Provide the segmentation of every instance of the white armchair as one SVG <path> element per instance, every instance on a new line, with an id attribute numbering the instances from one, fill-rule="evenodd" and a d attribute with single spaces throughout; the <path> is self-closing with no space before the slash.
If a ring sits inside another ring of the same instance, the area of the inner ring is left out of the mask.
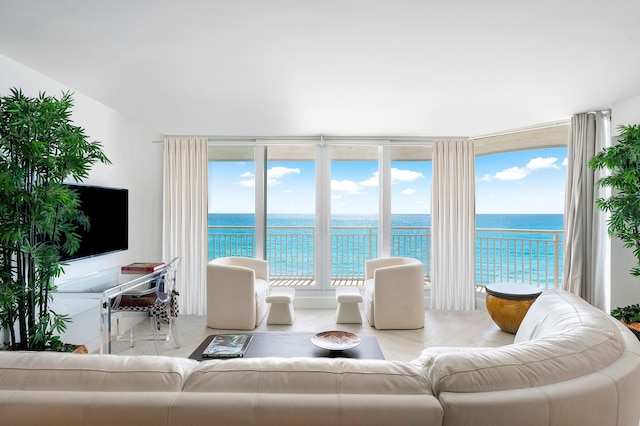
<path id="1" fill-rule="evenodd" d="M 260 259 L 237 257 L 225 257 L 212 260 L 207 265 L 207 326 L 211 328 L 224 329 L 251 330 L 258 326 L 266 314 L 268 309 L 266 301 L 269 271 L 268 262 Z"/>
<path id="2" fill-rule="evenodd" d="M 369 260 L 365 262 L 365 314 L 370 325 L 378 329 L 416 329 L 424 327 L 425 314 L 424 295 L 424 272 L 422 262 L 416 259 L 401 257 L 389 257 Z"/>

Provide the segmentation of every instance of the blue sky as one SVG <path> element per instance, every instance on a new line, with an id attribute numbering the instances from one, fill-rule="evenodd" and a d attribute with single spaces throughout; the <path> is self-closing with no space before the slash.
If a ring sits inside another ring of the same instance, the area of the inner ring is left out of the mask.
<path id="1" fill-rule="evenodd" d="M 476 210 L 478 214 L 493 213 L 562 213 L 564 204 L 564 186 L 566 178 L 566 148 L 548 148 L 544 149 L 506 153 L 477 157 L 475 165 L 476 187 Z M 315 213 L 315 167 L 313 162 L 296 161 L 292 162 L 269 162 L 268 167 L 268 213 Z M 378 205 L 377 163 L 373 162 L 348 162 L 332 162 L 331 171 L 332 214 L 376 214 Z M 253 162 L 209 162 L 209 213 L 253 213 L 255 188 Z M 431 175 L 431 162 L 392 162 L 392 213 L 430 213 Z"/>
<path id="2" fill-rule="evenodd" d="M 475 164 L 476 188 L 476 213 L 531 213 L 542 214 L 547 213 L 562 214 L 564 210 L 564 193 L 567 168 L 566 164 L 567 148 L 547 148 L 535 150 L 522 151 L 477 157 Z"/>

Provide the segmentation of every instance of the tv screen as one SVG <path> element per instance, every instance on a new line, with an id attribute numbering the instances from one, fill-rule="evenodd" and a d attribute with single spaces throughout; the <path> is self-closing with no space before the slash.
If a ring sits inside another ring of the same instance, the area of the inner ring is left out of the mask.
<path id="1" fill-rule="evenodd" d="M 82 239 L 78 250 L 71 255 L 62 252 L 62 261 L 75 260 L 128 249 L 128 189 L 86 185 L 68 184 L 67 186 L 76 191 L 81 203 L 81 209 L 89 219 L 90 223 L 89 229 L 85 230 L 79 227 L 78 232 Z"/>

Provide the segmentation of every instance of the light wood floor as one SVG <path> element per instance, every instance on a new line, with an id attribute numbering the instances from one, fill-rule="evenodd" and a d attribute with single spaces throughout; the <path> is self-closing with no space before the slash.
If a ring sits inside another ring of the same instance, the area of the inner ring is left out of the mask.
<path id="1" fill-rule="evenodd" d="M 436 346 L 458 346 L 493 347 L 513 343 L 514 336 L 500 330 L 493 322 L 486 311 L 479 309 L 474 312 L 425 310 L 425 328 L 417 330 L 377 330 L 369 326 L 363 314 L 363 324 L 335 324 L 335 309 L 296 309 L 296 317 L 294 325 L 267 325 L 265 319 L 255 331 L 293 331 L 316 332 L 331 330 L 343 330 L 359 334 L 376 335 L 386 360 L 409 361 L 416 358 L 424 348 Z M 184 315 L 177 318 L 176 322 L 181 348 L 176 348 L 173 341 L 159 342 L 160 355 L 180 357 L 188 357 L 202 341 L 207 336 L 211 334 L 230 332 L 235 330 L 216 330 L 206 327 L 206 316 Z M 144 334 L 148 335 L 150 320 L 144 320 L 134 331 L 140 338 L 132 349 L 128 341 L 117 341 L 112 343 L 112 354 L 156 355 L 153 341 L 143 340 Z"/>

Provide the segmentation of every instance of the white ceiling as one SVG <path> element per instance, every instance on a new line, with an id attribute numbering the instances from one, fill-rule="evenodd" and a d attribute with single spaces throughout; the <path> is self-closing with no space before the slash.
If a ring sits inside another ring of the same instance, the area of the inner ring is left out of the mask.
<path id="1" fill-rule="evenodd" d="M 246 135 L 279 136 L 314 135 L 477 136 L 565 119 L 578 112 L 609 108 L 614 103 L 640 94 L 640 0 L 539 0 L 526 2 L 513 0 L 383 0 L 0 0 L 0 53 L 53 78 L 167 135 Z"/>

